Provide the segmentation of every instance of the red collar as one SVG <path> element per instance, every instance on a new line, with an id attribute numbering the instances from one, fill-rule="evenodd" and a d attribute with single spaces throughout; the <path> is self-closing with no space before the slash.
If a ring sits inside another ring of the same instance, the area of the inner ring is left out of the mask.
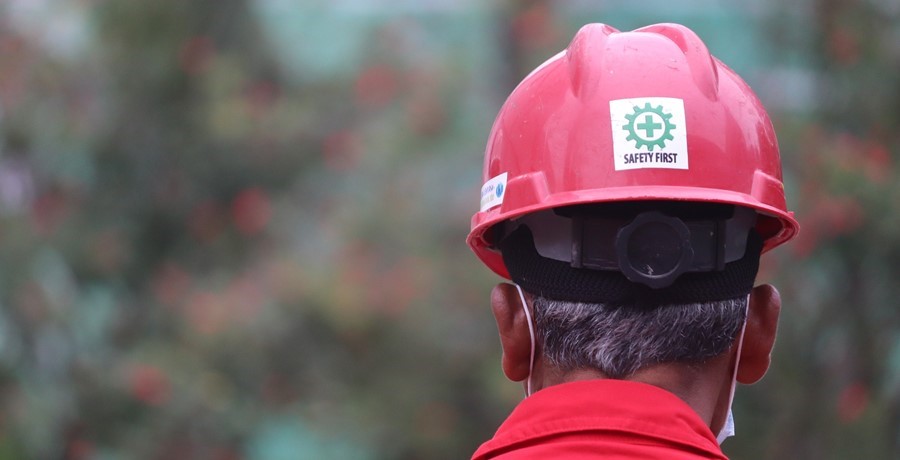
<path id="1" fill-rule="evenodd" d="M 498 430 L 494 438 L 482 445 L 475 454 L 474 459 L 491 458 L 498 452 L 514 451 L 520 446 L 540 444 L 542 439 L 557 442 L 571 435 L 578 435 L 581 443 L 590 438 L 590 443 L 633 443 L 637 445 L 650 445 L 675 451 L 686 451 L 698 454 L 695 458 L 725 458 L 712 433 L 690 406 L 673 394 L 652 385 L 622 380 L 589 380 L 556 385 L 543 389 L 522 401 Z"/>

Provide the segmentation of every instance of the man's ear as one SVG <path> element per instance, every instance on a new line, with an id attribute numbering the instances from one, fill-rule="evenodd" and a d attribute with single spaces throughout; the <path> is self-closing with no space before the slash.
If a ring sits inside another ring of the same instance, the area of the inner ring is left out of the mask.
<path id="1" fill-rule="evenodd" d="M 779 293 L 773 286 L 766 284 L 755 287 L 750 293 L 746 330 L 745 330 L 737 377 L 738 382 L 745 384 L 751 384 L 756 382 L 764 376 L 771 363 L 771 354 L 775 341 L 781 306 L 781 301 Z"/>
<path id="2" fill-rule="evenodd" d="M 496 321 L 503 351 L 502 358 L 502 368 L 506 376 L 511 380 L 517 382 L 528 378 L 531 347 L 531 340 L 526 317 L 516 287 L 507 283 L 500 283 L 492 290 L 491 297 L 492 311 Z"/>

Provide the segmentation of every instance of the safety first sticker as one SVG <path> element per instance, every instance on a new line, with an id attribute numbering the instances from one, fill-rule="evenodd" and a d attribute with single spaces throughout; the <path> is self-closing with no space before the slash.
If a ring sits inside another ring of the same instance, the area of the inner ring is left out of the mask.
<path id="1" fill-rule="evenodd" d="M 480 211 L 483 212 L 502 204 L 506 192 L 507 178 L 508 173 L 503 173 L 490 179 L 481 187 L 481 194 Z"/>
<path id="2" fill-rule="evenodd" d="M 682 99 L 659 97 L 646 97 L 615 100 L 610 101 L 610 109 L 615 170 L 625 170 L 651 168 L 676 169 L 688 169 L 688 155 L 684 104 Z"/>

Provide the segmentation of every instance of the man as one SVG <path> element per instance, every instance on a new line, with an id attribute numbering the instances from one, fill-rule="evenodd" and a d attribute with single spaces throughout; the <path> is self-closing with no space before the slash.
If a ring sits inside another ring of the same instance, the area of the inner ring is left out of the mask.
<path id="1" fill-rule="evenodd" d="M 514 90 L 496 118 L 487 146 L 480 212 L 473 217 L 468 244 L 489 268 L 517 284 L 500 284 L 492 291 L 491 302 L 503 349 L 502 368 L 508 379 L 523 382 L 527 395 L 490 440 L 477 449 L 474 459 L 643 458 L 674 459 L 725 458 L 718 444 L 733 432 L 731 409 L 735 381 L 750 385 L 761 378 L 769 366 L 780 307 L 778 291 L 768 285 L 753 287 L 761 254 L 795 236 L 799 225 L 786 207 L 777 142 L 769 117 L 750 88 L 736 74 L 715 58 L 693 32 L 680 25 L 661 24 L 623 33 L 605 25 L 590 24 L 579 31 L 567 49 L 537 68 Z"/>

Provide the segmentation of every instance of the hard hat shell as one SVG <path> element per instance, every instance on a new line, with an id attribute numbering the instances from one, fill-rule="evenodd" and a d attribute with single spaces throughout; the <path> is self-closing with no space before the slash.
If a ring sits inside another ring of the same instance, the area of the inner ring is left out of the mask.
<path id="1" fill-rule="evenodd" d="M 760 214 L 756 228 L 764 239 L 764 252 L 792 238 L 800 230 L 797 222 L 787 209 L 776 136 L 768 114 L 748 85 L 734 72 L 710 54 L 698 35 L 678 24 L 658 24 L 624 33 L 604 24 L 589 24 L 580 29 L 568 47 L 533 71 L 513 91 L 496 117 L 485 151 L 481 210 L 473 216 L 467 243 L 487 266 L 503 277 L 510 277 L 488 229 L 506 220 L 545 209 L 604 202 L 667 200 L 730 204 L 752 208 Z M 677 150 L 679 141 L 682 147 L 677 156 L 664 156 L 672 145 Z"/>

